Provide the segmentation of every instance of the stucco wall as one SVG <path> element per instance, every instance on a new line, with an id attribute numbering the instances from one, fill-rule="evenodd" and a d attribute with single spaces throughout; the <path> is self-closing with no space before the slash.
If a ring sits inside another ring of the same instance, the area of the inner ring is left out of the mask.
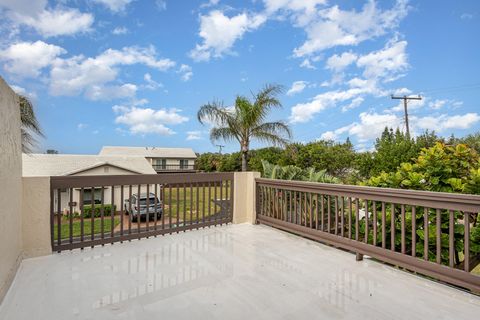
<path id="1" fill-rule="evenodd" d="M 0 76 L 0 204 L 0 301 L 2 300 L 14 277 L 22 257 L 22 227 L 21 210 L 22 182 L 21 178 L 22 172 L 21 161 L 22 163 L 21 150 L 20 117 L 17 96 Z"/>
<path id="2" fill-rule="evenodd" d="M 28 258 L 50 254 L 52 253 L 50 239 L 50 177 L 24 177 L 22 180 L 23 191 L 22 206 L 22 233 L 24 258 Z"/>
<path id="3" fill-rule="evenodd" d="M 255 179 L 260 177 L 260 172 L 234 172 L 234 198 L 233 223 L 237 224 L 240 223 L 246 223 L 255 224 L 256 215 L 255 210 Z"/>

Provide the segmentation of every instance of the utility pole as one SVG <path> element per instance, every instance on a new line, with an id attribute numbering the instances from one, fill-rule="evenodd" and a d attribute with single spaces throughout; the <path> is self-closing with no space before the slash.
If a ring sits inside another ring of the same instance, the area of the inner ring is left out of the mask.
<path id="1" fill-rule="evenodd" d="M 392 100 L 393 99 L 402 100 L 404 101 L 404 109 L 406 128 L 406 132 L 409 137 L 410 137 L 409 121 L 408 116 L 408 101 L 411 100 L 422 100 L 422 98 L 419 94 L 417 97 L 407 96 L 406 95 L 402 96 L 397 96 L 391 95 Z"/>
<path id="2" fill-rule="evenodd" d="M 219 153 L 221 156 L 222 153 L 222 149 L 226 146 L 222 145 L 216 145 L 219 149 Z"/>

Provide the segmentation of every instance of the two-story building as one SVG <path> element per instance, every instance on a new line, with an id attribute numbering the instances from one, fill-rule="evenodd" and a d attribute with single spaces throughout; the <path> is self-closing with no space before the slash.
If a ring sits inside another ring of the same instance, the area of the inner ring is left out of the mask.
<path id="1" fill-rule="evenodd" d="M 107 156 L 141 156 L 147 159 L 157 173 L 162 173 L 175 171 L 176 172 L 195 172 L 195 161 L 197 157 L 194 151 L 189 148 L 172 148 L 150 147 L 136 147 L 114 146 L 104 146 L 98 155 Z"/>

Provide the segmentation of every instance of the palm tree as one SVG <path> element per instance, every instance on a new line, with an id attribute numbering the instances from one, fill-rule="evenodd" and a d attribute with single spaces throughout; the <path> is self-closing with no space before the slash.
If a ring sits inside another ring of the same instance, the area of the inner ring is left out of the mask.
<path id="1" fill-rule="evenodd" d="M 19 103 L 21 119 L 21 128 L 22 150 L 23 152 L 27 153 L 31 152 L 32 147 L 36 144 L 36 140 L 34 136 L 35 135 L 42 137 L 44 136 L 34 112 L 32 103 L 25 97 L 19 94 Z"/>
<path id="2" fill-rule="evenodd" d="M 198 112 L 197 116 L 200 123 L 210 122 L 214 125 L 210 132 L 210 138 L 212 142 L 221 139 L 227 141 L 231 141 L 235 140 L 239 142 L 241 148 L 242 164 L 242 171 L 248 171 L 247 163 L 250 146 L 251 141 L 255 139 L 261 142 L 269 143 L 275 145 L 286 145 L 291 135 L 290 127 L 282 121 L 265 122 L 270 112 L 273 108 L 281 108 L 281 104 L 277 97 L 277 95 L 283 92 L 283 87 L 271 84 L 266 86 L 252 97 L 255 99 L 252 101 L 243 96 L 237 96 L 235 100 L 235 105 L 231 108 L 225 108 L 221 102 L 212 102 L 202 106 Z"/>

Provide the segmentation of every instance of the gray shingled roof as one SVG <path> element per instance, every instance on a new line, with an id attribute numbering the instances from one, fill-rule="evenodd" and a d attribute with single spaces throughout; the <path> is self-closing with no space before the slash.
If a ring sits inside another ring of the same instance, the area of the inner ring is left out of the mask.
<path id="1" fill-rule="evenodd" d="M 156 158 L 172 158 L 176 159 L 183 158 L 196 158 L 195 152 L 190 148 L 171 148 L 149 147 L 136 147 L 114 146 L 104 146 L 99 154 L 102 155 L 125 155 L 123 156 L 131 155 L 147 157 Z"/>
<path id="2" fill-rule="evenodd" d="M 110 165 L 141 174 L 154 174 L 156 173 L 149 162 L 144 157 L 138 156 L 113 156 L 91 155 L 50 154 L 23 154 L 23 160 L 22 164 L 23 172 L 23 176 L 61 176 L 74 174 L 81 171 L 104 165 Z"/>

